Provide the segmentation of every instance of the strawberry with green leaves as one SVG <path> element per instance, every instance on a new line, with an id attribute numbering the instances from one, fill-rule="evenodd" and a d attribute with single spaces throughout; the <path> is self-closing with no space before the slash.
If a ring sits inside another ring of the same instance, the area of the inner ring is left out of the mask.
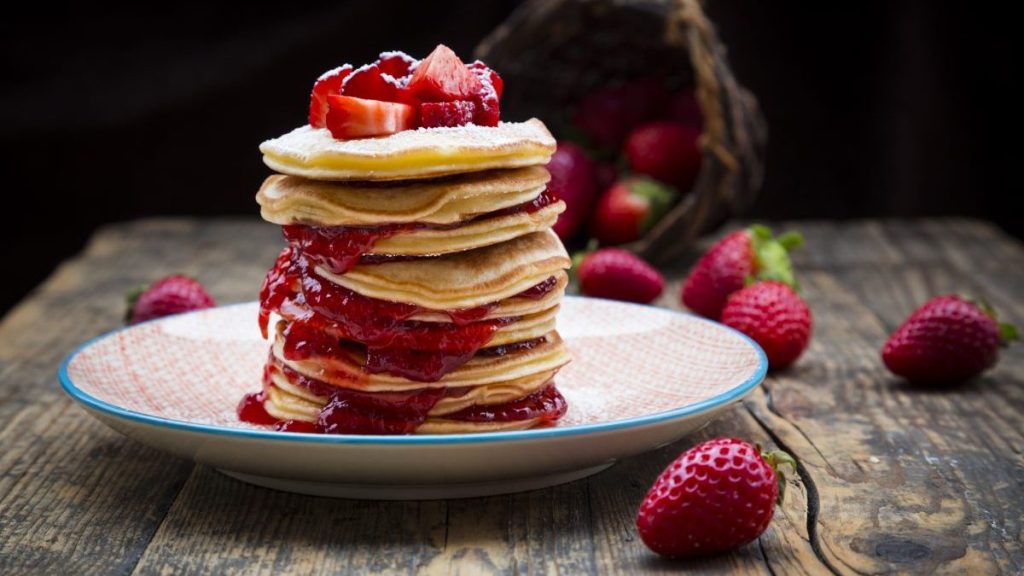
<path id="1" fill-rule="evenodd" d="M 770 279 L 779 281 L 796 289 L 797 284 L 788 252 L 802 243 L 802 236 L 796 232 L 787 232 L 775 238 L 769 228 L 759 225 L 755 225 L 746 229 L 733 232 L 717 242 L 702 256 L 691 270 L 684 283 L 681 295 L 682 304 L 699 315 L 716 320 L 720 318 L 726 300 L 731 294 L 756 281 Z"/>
<path id="2" fill-rule="evenodd" d="M 782 501 L 786 481 L 778 469 L 783 463 L 796 469 L 796 461 L 787 453 L 779 451 L 764 453 L 757 447 L 737 438 L 718 438 L 700 444 L 686 451 L 664 470 L 645 497 L 637 514 L 636 523 L 641 539 L 651 550 L 661 555 L 673 558 L 708 556 L 737 548 L 758 538 L 771 522 L 776 504 Z"/>
<path id="3" fill-rule="evenodd" d="M 1000 323 L 993 308 L 983 302 L 976 302 L 953 294 L 931 299 L 916 310 L 898 327 L 885 344 L 881 353 L 885 365 L 894 373 L 916 383 L 935 384 L 954 384 L 975 377 L 994 365 L 998 358 L 999 349 L 1018 338 L 1018 331 L 1012 324 Z"/>
<path id="4" fill-rule="evenodd" d="M 634 177 L 614 183 L 601 197 L 595 209 L 590 228 L 591 235 L 603 245 L 617 245 L 637 240 L 655 225 L 675 203 L 679 193 L 674 189 L 649 178 L 641 177 Z"/>

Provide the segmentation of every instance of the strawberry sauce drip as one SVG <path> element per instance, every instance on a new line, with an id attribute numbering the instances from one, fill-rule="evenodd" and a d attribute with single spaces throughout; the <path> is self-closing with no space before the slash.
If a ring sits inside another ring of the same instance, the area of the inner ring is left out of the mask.
<path id="1" fill-rule="evenodd" d="M 536 285 L 516 295 L 518 297 L 527 298 L 535 300 L 539 300 L 556 287 L 558 283 L 558 279 L 554 276 L 552 276 Z"/>
<path id="2" fill-rule="evenodd" d="M 470 422 L 504 422 L 519 421 L 540 418 L 539 425 L 548 425 L 553 423 L 563 416 L 567 409 L 567 404 L 564 398 L 552 383 L 541 390 L 515 401 L 497 405 L 475 405 L 454 413 L 445 415 L 445 419 Z"/>
<path id="3" fill-rule="evenodd" d="M 269 425 L 274 424 L 278 421 L 264 409 L 265 394 L 262 392 L 246 394 L 239 403 L 236 410 L 239 420 L 250 423 L 260 425 Z"/>
<path id="4" fill-rule="evenodd" d="M 373 227 L 349 227 L 345 226 L 331 227 L 296 225 L 283 226 L 284 235 L 287 241 L 305 256 L 336 274 L 344 274 L 357 264 L 365 261 L 360 259 L 373 248 L 375 241 L 413 230 L 421 229 L 448 230 L 457 228 L 473 222 L 520 213 L 533 213 L 559 200 L 546 190 L 531 201 L 521 204 L 476 216 L 465 221 L 447 225 L 416 223 L 390 224 Z M 413 256 L 408 259 L 420 258 Z"/>
<path id="5" fill-rule="evenodd" d="M 367 392 L 337 387 L 299 373 L 274 361 L 265 372 L 265 386 L 273 386 L 270 376 L 271 370 L 280 371 L 292 385 L 307 389 L 316 395 L 328 398 L 315 423 L 293 420 L 277 421 L 262 408 L 266 393 L 248 394 L 239 405 L 239 419 L 256 424 L 273 425 L 275 430 L 289 432 L 335 434 L 411 434 L 424 422 L 435 405 L 443 398 L 464 396 L 469 388 L 426 388 L 403 392 Z M 540 418 L 542 426 L 552 424 L 564 414 L 566 409 L 565 400 L 552 384 L 542 390 L 513 402 L 491 406 L 475 406 L 440 417 L 449 420 L 472 422 L 506 422 Z"/>
<path id="6" fill-rule="evenodd" d="M 427 310 L 422 307 L 366 297 L 325 280 L 310 270 L 306 259 L 289 246 L 280 255 L 273 269 L 269 272 L 261 293 L 260 325 L 265 335 L 270 312 L 286 309 L 291 322 L 285 332 L 284 355 L 290 360 L 302 360 L 314 357 L 333 357 L 342 353 L 341 340 L 349 340 L 365 345 L 367 359 L 363 370 L 369 373 L 387 373 L 422 382 L 436 381 L 465 363 L 490 340 L 500 327 L 519 318 L 480 320 L 496 307 L 496 303 L 468 309 L 446 311 L 452 323 L 409 320 L 413 315 Z M 539 298 L 558 284 L 552 277 L 523 293 Z"/>
<path id="7" fill-rule="evenodd" d="M 547 342 L 547 338 L 542 336 L 538 338 L 487 348 L 480 349 L 477 354 L 484 357 L 501 357 L 509 354 L 531 350 Z"/>

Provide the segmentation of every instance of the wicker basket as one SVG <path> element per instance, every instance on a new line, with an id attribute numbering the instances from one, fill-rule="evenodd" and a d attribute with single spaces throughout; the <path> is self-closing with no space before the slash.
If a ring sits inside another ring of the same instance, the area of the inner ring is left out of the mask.
<path id="1" fill-rule="evenodd" d="M 658 74 L 680 78 L 694 86 L 705 123 L 699 143 L 704 153 L 701 171 L 692 189 L 645 237 L 626 246 L 659 265 L 676 260 L 698 235 L 750 206 L 762 181 L 766 125 L 754 97 L 737 83 L 726 62 L 725 51 L 698 0 L 528 0 L 476 47 L 476 56 L 501 72 L 507 83 L 502 106 L 514 116 L 535 116 L 549 120 L 556 119 L 592 90 L 642 74 Z"/>

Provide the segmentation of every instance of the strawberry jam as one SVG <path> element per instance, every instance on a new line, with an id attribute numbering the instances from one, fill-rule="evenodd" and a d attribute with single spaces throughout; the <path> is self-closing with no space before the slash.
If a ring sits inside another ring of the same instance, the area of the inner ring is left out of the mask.
<path id="1" fill-rule="evenodd" d="M 567 402 L 552 383 L 539 391 L 515 401 L 503 404 L 490 406 L 484 405 L 475 405 L 443 417 L 447 419 L 472 422 L 504 422 L 528 420 L 540 417 L 539 425 L 548 425 L 553 423 L 563 416 L 567 409 Z"/>
<path id="2" fill-rule="evenodd" d="M 521 204 L 473 217 L 465 221 L 446 225 L 415 223 L 389 224 L 373 227 L 358 227 L 346 226 L 330 227 L 295 225 L 282 226 L 286 240 L 308 258 L 337 274 L 344 274 L 357 264 L 362 262 L 361 257 L 371 251 L 375 242 L 401 233 L 419 229 L 448 230 L 457 228 L 473 222 L 520 213 L 533 213 L 559 200 L 546 190 L 531 201 Z M 409 257 L 415 259 L 420 257 Z"/>
<path id="3" fill-rule="evenodd" d="M 547 338 L 543 336 L 534 339 L 517 342 L 483 349 L 479 350 L 477 354 L 484 357 L 502 357 L 511 354 L 531 350 L 547 342 Z"/>
<path id="4" fill-rule="evenodd" d="M 366 297 L 328 281 L 311 271 L 307 260 L 291 246 L 282 252 L 266 279 L 261 294 L 260 325 L 265 334 L 271 310 L 281 312 L 292 321 L 284 333 L 284 356 L 292 360 L 303 360 L 313 357 L 334 357 L 343 352 L 339 340 L 350 340 L 366 346 L 365 373 L 386 373 L 422 382 L 436 381 L 465 363 L 490 340 L 500 327 L 519 318 L 482 320 L 497 304 L 493 304 L 467 309 L 447 311 L 451 323 L 408 320 L 414 315 L 427 310 L 422 307 Z M 538 298 L 558 285 L 554 276 L 523 293 Z"/>
<path id="5" fill-rule="evenodd" d="M 253 424 L 264 425 L 276 424 L 277 420 L 267 412 L 264 407 L 265 394 L 262 392 L 246 394 L 239 403 L 236 410 L 239 420 Z"/>
<path id="6" fill-rule="evenodd" d="M 280 370 L 291 384 L 328 398 L 315 423 L 293 420 L 277 421 L 263 409 L 264 393 L 246 395 L 239 407 L 239 419 L 256 424 L 273 425 L 275 430 L 289 432 L 341 434 L 411 434 L 426 421 L 431 410 L 442 398 L 462 396 L 468 392 L 468 388 L 427 388 L 403 392 L 367 392 L 337 387 L 301 374 L 283 365 L 272 362 L 265 374 L 265 385 L 274 386 L 269 379 L 270 370 Z M 539 425 L 551 425 L 566 412 L 565 400 L 552 384 L 543 389 L 513 402 L 489 406 L 473 406 L 439 418 L 468 422 L 505 422 L 540 419 Z"/>

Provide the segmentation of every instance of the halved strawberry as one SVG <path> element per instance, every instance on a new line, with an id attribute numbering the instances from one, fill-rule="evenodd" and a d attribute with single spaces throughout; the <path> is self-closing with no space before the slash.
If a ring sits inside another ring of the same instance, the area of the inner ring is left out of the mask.
<path id="1" fill-rule="evenodd" d="M 352 72 L 342 83 L 341 94 L 347 96 L 359 98 L 389 102 L 398 102 L 413 105 L 418 104 L 418 100 L 396 79 L 389 74 L 383 73 L 379 65 L 375 63 L 361 67 Z"/>
<path id="2" fill-rule="evenodd" d="M 409 129 L 415 128 L 416 111 L 414 107 L 406 104 L 380 101 L 341 95 L 332 95 L 328 97 L 329 110 L 326 116 L 326 125 L 336 139 L 347 139 L 387 135 Z"/>
<path id="3" fill-rule="evenodd" d="M 398 51 L 382 52 L 376 63 L 379 67 L 380 71 L 391 76 L 396 79 L 400 79 L 408 74 L 417 61 L 413 58 L 403 52 Z"/>
<path id="4" fill-rule="evenodd" d="M 460 100 L 471 100 L 477 97 L 484 89 L 478 76 L 470 71 L 454 52 L 442 43 L 426 58 L 420 62 L 409 82 L 408 87 L 412 94 L 421 100 L 434 102 Z"/>
<path id="5" fill-rule="evenodd" d="M 480 80 L 484 82 L 489 82 L 494 89 L 496 95 L 500 100 L 503 90 L 503 81 L 497 73 L 488 67 L 480 60 L 477 60 L 467 66 L 471 71 L 475 73 Z"/>
<path id="6" fill-rule="evenodd" d="M 425 128 L 436 127 L 453 127 L 472 123 L 477 111 L 477 106 L 473 101 L 463 100 L 433 103 L 427 102 L 420 105 L 420 125 Z"/>
<path id="7" fill-rule="evenodd" d="M 328 110 L 327 97 L 332 94 L 339 94 L 344 80 L 352 71 L 353 67 L 347 64 L 324 73 L 317 79 L 312 90 L 309 111 L 309 125 L 320 129 L 326 126 L 326 117 Z"/>

